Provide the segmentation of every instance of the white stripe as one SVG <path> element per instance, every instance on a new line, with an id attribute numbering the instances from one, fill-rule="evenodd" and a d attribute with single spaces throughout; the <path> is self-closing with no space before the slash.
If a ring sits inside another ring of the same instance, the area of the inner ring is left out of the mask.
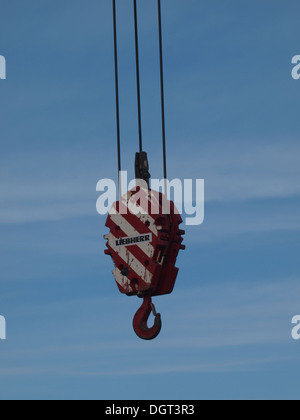
<path id="1" fill-rule="evenodd" d="M 157 237 L 158 236 L 158 232 L 157 228 L 155 224 L 155 220 L 148 214 L 142 214 L 139 216 L 135 216 L 139 219 L 144 223 L 148 222 L 151 224 L 150 225 L 146 227 Z M 118 213 L 115 206 L 113 206 L 113 208 L 116 213 L 117 214 L 112 214 L 110 215 L 112 220 L 119 226 L 120 226 L 118 221 L 118 223 L 115 222 L 115 220 L 121 220 L 118 218 L 116 218 L 116 216 L 120 216 L 128 226 L 128 232 L 138 232 L 139 235 L 141 233 L 137 231 L 122 215 Z M 128 234 L 125 230 L 123 231 L 127 234 L 125 235 L 131 236 L 131 234 Z M 136 235 L 134 233 L 132 236 Z"/>
<path id="2" fill-rule="evenodd" d="M 140 214 L 136 214 L 135 208 L 136 209 L 138 208 L 131 203 L 129 201 L 127 206 L 130 212 L 142 221 L 144 222 L 149 221 L 150 225 L 149 228 L 157 237 L 157 231 L 155 227 L 155 221 L 152 217 L 151 215 L 150 215 L 144 210 L 140 207 L 139 209 L 141 210 Z"/>
<path id="3" fill-rule="evenodd" d="M 116 267 L 113 272 L 113 274 L 116 280 L 120 285 L 120 286 L 126 290 L 130 293 L 134 291 L 130 284 L 130 280 L 126 277 L 122 275 L 121 271 Z"/>
<path id="4" fill-rule="evenodd" d="M 119 226 L 124 233 L 129 237 L 133 236 L 140 235 L 140 231 L 139 233 L 122 215 L 116 214 L 118 215 L 111 216 L 112 221 L 118 226 Z M 150 244 L 152 243 L 138 243 L 134 245 L 139 246 L 139 248 L 150 258 L 152 258 L 154 254 L 154 247 Z"/>
<path id="5" fill-rule="evenodd" d="M 145 224 L 147 222 L 151 223 L 147 227 L 157 238 L 158 236 L 158 230 L 155 224 L 155 220 L 149 215 L 141 215 L 140 220 Z"/>
<path id="6" fill-rule="evenodd" d="M 148 270 L 142 264 L 130 251 L 128 247 L 116 247 L 116 239 L 113 234 L 108 235 L 110 236 L 108 241 L 109 245 L 118 255 L 124 262 L 124 264 L 133 269 L 138 276 L 143 279 L 144 282 L 150 285 L 153 277 L 152 273 Z"/>

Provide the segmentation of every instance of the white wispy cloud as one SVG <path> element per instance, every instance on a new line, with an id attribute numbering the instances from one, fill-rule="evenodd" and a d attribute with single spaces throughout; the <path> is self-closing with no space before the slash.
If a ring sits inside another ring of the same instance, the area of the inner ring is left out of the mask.
<path id="1" fill-rule="evenodd" d="M 194 153 L 189 153 L 189 147 L 184 153 L 189 156 L 188 165 L 179 165 L 175 158 L 171 162 L 170 170 L 175 176 L 178 172 L 182 178 L 205 178 L 206 184 L 205 198 L 206 202 L 215 201 L 236 201 L 257 199 L 284 198 L 300 195 L 300 169 L 299 164 L 300 146 L 298 142 L 276 140 L 272 141 L 255 139 L 240 140 L 241 142 L 215 139 L 215 141 L 205 142 L 201 145 L 197 145 Z M 192 150 L 195 146 L 195 142 L 191 139 L 189 143 Z"/>
<path id="2" fill-rule="evenodd" d="M 285 346 L 291 343 L 291 319 L 300 310 L 299 301 L 300 288 L 298 279 L 286 279 L 268 284 L 256 281 L 252 284 L 243 285 L 234 282 L 225 284 L 212 284 L 172 295 L 157 302 L 158 310 L 162 307 L 159 302 L 164 303 L 163 318 L 165 326 L 160 338 L 150 344 L 142 342 L 136 338 L 130 326 L 130 320 L 139 304 L 138 299 L 126 299 L 122 296 L 83 299 L 71 301 L 51 302 L 28 307 L 25 302 L 14 311 L 14 318 L 18 325 L 23 325 L 25 319 L 33 319 L 43 317 L 43 325 L 29 332 L 22 329 L 17 333 L 20 341 L 25 343 L 22 348 L 2 352 L 2 364 L 9 365 L 21 357 L 29 362 L 34 360 L 37 365 L 46 357 L 50 360 L 59 355 L 63 358 L 72 356 L 81 364 L 82 357 L 92 360 L 100 354 L 107 360 L 114 360 L 113 366 L 109 361 L 101 369 L 102 373 L 121 372 L 117 359 L 122 363 L 122 359 L 135 352 L 136 356 L 134 361 L 127 361 L 131 371 L 140 359 L 150 356 L 151 352 L 160 352 L 163 358 L 169 351 L 196 351 L 187 364 L 168 364 L 163 367 L 153 359 L 149 368 L 152 372 L 184 370 L 227 369 L 249 364 L 249 360 L 239 359 L 237 366 L 230 360 L 224 359 L 216 365 L 207 352 L 211 350 L 223 352 L 227 349 L 238 348 L 243 356 L 243 349 L 258 349 L 267 346 L 280 345 Z M 46 346 L 42 343 L 52 336 L 55 343 Z M 120 312 L 115 310 L 121 306 L 125 317 L 120 318 Z M 270 354 L 267 359 L 264 355 L 263 360 L 272 361 L 274 355 Z M 33 346 L 26 346 L 27 341 L 37 343 Z M 198 363 L 199 353 L 203 359 L 203 363 Z M 260 363 L 256 358 L 251 363 Z M 89 371 L 89 361 L 85 368 Z M 52 320 L 54 313 L 57 321 Z M 278 354 L 279 360 L 284 356 Z M 138 373 L 145 371 L 139 368 Z"/>

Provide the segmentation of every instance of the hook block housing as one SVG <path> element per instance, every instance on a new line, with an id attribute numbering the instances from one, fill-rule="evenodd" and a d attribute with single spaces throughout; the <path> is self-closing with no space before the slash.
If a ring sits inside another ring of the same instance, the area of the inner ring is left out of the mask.
<path id="1" fill-rule="evenodd" d="M 179 229 L 182 220 L 173 202 L 167 200 L 163 194 L 140 187 L 136 187 L 121 198 L 119 202 L 114 203 L 107 220 L 106 225 L 110 231 L 105 237 L 107 244 L 106 254 L 111 256 L 115 266 L 113 274 L 120 292 L 131 296 L 136 295 L 143 297 L 148 295 L 153 296 L 168 294 L 172 292 L 177 278 L 178 270 L 175 266 L 180 249 L 184 249 L 182 236 L 185 232 Z"/>

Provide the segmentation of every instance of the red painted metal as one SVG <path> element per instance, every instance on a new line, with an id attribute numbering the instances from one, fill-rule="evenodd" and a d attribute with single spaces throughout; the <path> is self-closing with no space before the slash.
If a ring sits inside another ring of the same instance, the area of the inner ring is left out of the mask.
<path id="1" fill-rule="evenodd" d="M 161 330 L 162 324 L 161 319 L 161 315 L 156 313 L 155 309 L 152 303 L 151 297 L 152 296 L 148 295 L 144 297 L 144 301 L 142 305 L 135 315 L 133 322 L 133 327 L 137 335 L 141 338 L 145 340 L 152 340 L 156 338 L 159 334 Z M 152 311 L 155 318 L 154 324 L 152 328 L 148 328 L 147 323 L 149 317 Z"/>

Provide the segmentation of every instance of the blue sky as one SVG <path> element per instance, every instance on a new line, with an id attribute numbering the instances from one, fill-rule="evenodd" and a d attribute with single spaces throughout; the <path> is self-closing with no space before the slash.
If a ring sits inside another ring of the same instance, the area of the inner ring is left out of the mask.
<path id="1" fill-rule="evenodd" d="M 299 256 L 300 204 L 299 83 L 291 78 L 291 58 L 300 52 L 298 28 L 299 1 L 256 0 L 236 1 L 163 0 L 167 134 L 169 178 L 206 178 L 206 217 L 203 226 L 188 228 L 185 240 L 188 249 L 177 259 L 180 271 L 174 294 L 154 300 L 163 318 L 163 331 L 158 339 L 150 343 L 138 341 L 130 322 L 141 301 L 119 294 L 112 275 L 112 262 L 104 254 L 105 219 L 96 213 L 96 184 L 100 178 L 116 177 L 116 145 L 111 1 L 53 0 L 14 0 L 1 3 L 0 28 L 0 53 L 7 59 L 7 80 L 0 83 L 1 130 L 0 153 L 0 251 L 1 255 L 0 312 L 7 320 L 7 341 L 0 341 L 0 399 L 62 398 L 67 399 L 299 399 L 300 343 L 291 340 L 291 318 L 300 312 Z M 156 1 L 139 0 L 143 129 L 153 177 L 162 177 Z M 118 0 L 120 67 L 121 121 L 124 167 L 133 177 L 133 160 L 138 147 L 132 1 Z"/>

